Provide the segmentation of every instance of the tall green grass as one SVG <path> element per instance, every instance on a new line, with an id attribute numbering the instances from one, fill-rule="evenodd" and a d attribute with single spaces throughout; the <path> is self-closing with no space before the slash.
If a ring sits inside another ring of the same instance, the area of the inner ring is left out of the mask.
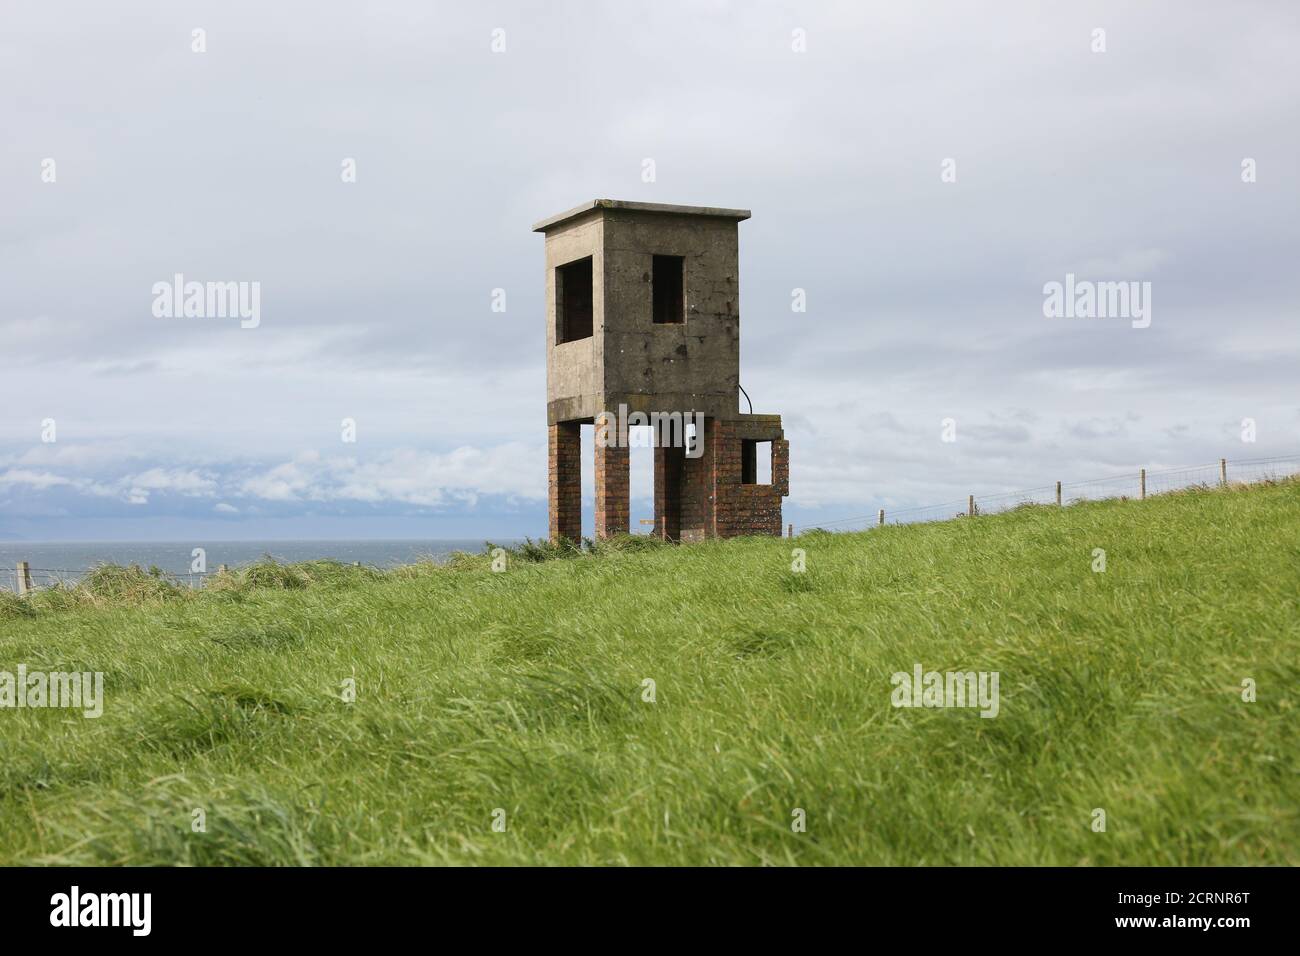
<path id="1" fill-rule="evenodd" d="M 619 541 L 590 554 L 515 550 L 504 573 L 492 573 L 487 555 L 381 573 L 326 562 L 241 569 L 203 593 L 171 588 L 144 572 L 107 571 L 87 590 L 0 600 L 0 669 L 104 671 L 106 704 L 98 721 L 66 710 L 0 710 L 0 862 L 103 864 L 1298 864 L 1300 716 L 1300 483 L 1053 508 L 854 534 L 735 540 L 680 547 Z M 1000 672 L 1000 712 L 893 709 L 891 673 L 923 668 Z M 807 573 L 791 573 L 792 547 L 806 551 Z M 1093 573 L 1093 549 L 1106 550 L 1106 572 Z M 806 811 L 806 833 L 791 830 L 795 809 Z M 1242 701 L 1245 679 L 1256 682 L 1258 700 Z M 1106 811 L 1106 832 L 1091 829 L 1096 808 Z M 205 811 L 207 832 L 194 832 L 195 809 Z M 356 701 L 341 700 L 345 680 L 355 681 Z"/>

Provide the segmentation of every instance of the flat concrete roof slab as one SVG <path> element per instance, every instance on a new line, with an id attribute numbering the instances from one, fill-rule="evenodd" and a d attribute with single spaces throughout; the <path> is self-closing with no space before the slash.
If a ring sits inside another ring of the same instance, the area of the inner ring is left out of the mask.
<path id="1" fill-rule="evenodd" d="M 595 199 L 566 211 L 541 220 L 531 227 L 534 232 L 544 232 L 595 210 L 621 210 L 674 215 L 687 215 L 743 221 L 751 217 L 750 210 L 679 205 L 600 199 Z"/>

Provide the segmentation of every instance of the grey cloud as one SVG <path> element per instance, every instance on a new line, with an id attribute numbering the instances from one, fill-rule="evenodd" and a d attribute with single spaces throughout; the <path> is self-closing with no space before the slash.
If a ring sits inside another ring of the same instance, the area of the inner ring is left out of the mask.
<path id="1" fill-rule="evenodd" d="M 781 411 L 793 449 L 793 510 L 960 497 L 971 483 L 1033 482 L 1145 460 L 1195 461 L 1224 447 L 1245 415 L 1260 420 L 1260 454 L 1292 452 L 1299 444 L 1297 291 L 1300 99 L 1294 56 L 1300 22 L 1274 3 L 1038 5 L 693 4 L 395 5 L 323 15 L 316 4 L 232 2 L 192 10 L 161 1 L 137 4 L 131 19 L 89 1 L 9 9 L 0 47 L 7 149 L 0 158 L 0 378 L 27 397 L 22 414 L 0 418 L 0 461 L 12 465 L 32 451 L 41 418 L 54 416 L 77 448 L 112 441 L 135 456 L 129 471 L 229 469 L 338 453 L 338 418 L 356 415 L 364 437 L 358 456 L 375 469 L 399 448 L 427 455 L 541 445 L 544 382 L 542 249 L 530 222 L 595 196 L 753 208 L 741 229 L 742 380 L 758 411 Z M 1041 287 L 1068 272 L 1153 281 L 1152 328 L 1045 320 Z M 152 317 L 151 284 L 181 271 L 189 278 L 262 282 L 262 327 Z M 109 484 L 126 472 L 68 460 L 47 463 L 53 473 Z M 531 502 L 544 490 L 542 460 L 513 489 Z M 937 442 L 938 420 L 959 419 L 957 446 Z M 189 53 L 189 29 L 201 21 L 210 51 Z M 1091 28 L 1105 25 L 1109 51 L 1089 53 Z M 489 53 L 490 28 L 506 29 L 507 53 Z M 58 183 L 39 182 L 42 158 L 57 159 Z M 808 53 L 790 52 L 792 27 L 808 31 Z M 1257 159 L 1259 182 L 1241 183 L 1240 161 Z M 358 183 L 339 181 L 344 157 L 357 159 Z M 794 287 L 807 290 L 808 313 L 789 311 Z M 507 290 L 507 312 L 488 310 L 493 288 Z M 940 182 L 940 161 L 956 159 L 957 182 Z M 642 158 L 656 159 L 657 182 L 640 181 Z M 64 486 L 56 505 L 76 513 L 78 499 Z M 484 474 L 477 492 L 492 500 L 494 478 Z"/>

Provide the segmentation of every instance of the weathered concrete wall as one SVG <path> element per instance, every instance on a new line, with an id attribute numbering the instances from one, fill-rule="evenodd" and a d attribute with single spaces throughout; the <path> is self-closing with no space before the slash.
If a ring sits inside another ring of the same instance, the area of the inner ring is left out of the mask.
<path id="1" fill-rule="evenodd" d="M 546 234 L 547 374 L 548 423 L 577 419 L 589 421 L 602 410 L 616 411 L 621 402 L 633 411 L 696 412 L 716 416 L 733 415 L 738 410 L 739 332 L 738 221 L 748 217 L 747 211 L 600 201 L 535 225 Z M 593 336 L 557 345 L 556 268 L 588 256 L 593 258 Z M 655 324 L 652 315 L 652 259 L 656 254 L 684 257 L 685 322 L 678 324 Z"/>
<path id="2" fill-rule="evenodd" d="M 604 396 L 612 409 L 625 402 L 631 410 L 698 412 L 711 416 L 725 416 L 738 411 L 739 355 L 740 332 L 737 223 L 733 220 L 616 210 L 607 213 L 604 225 Z M 655 255 L 681 256 L 684 260 L 685 322 L 678 324 L 655 324 L 652 315 L 652 260 Z"/>
<path id="3" fill-rule="evenodd" d="M 548 425 L 563 421 L 590 420 L 603 408 L 603 376 L 604 356 L 602 328 L 604 324 L 604 286 L 603 217 L 594 211 L 548 233 L 545 244 L 547 320 L 546 324 L 547 372 L 547 409 Z M 591 337 L 557 345 L 556 271 L 558 267 L 588 256 L 593 258 L 593 333 Z"/>

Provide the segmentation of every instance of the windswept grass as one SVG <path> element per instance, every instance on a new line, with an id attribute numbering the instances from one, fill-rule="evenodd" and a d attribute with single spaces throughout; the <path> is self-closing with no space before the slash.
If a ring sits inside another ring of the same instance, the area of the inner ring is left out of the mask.
<path id="1" fill-rule="evenodd" d="M 492 573 L 490 553 L 383 573 L 329 562 L 240 568 L 195 594 L 139 569 L 100 569 L 91 585 L 23 600 L 0 595 L 0 669 L 104 671 L 106 700 L 99 720 L 66 710 L 0 709 L 0 863 L 215 864 L 523 863 L 918 864 L 1299 864 L 1300 483 L 1268 487 L 1190 492 L 1135 502 L 1102 502 L 851 534 L 714 542 L 679 548 L 642 540 L 605 543 L 588 553 L 531 542 L 507 552 L 507 572 Z M 923 669 L 1000 672 L 1000 712 L 894 709 L 890 674 Z M 791 573 L 791 548 L 806 550 L 807 573 Z M 791 832 L 794 810 L 807 812 L 807 832 Z M 1095 548 L 1106 550 L 1106 572 L 1092 572 Z M 1106 832 L 1091 830 L 1096 808 L 1106 810 Z M 1247 678 L 1258 688 L 1255 703 L 1241 699 Z"/>

